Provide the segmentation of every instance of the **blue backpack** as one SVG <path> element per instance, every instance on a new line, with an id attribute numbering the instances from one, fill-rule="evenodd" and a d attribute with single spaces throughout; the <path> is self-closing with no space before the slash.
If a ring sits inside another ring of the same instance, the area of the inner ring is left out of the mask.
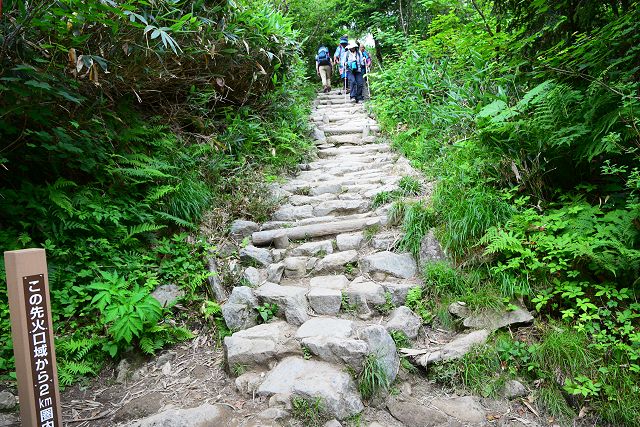
<path id="1" fill-rule="evenodd" d="M 329 51 L 326 47 L 322 46 L 318 51 L 318 53 L 316 57 L 316 61 L 317 59 L 319 65 L 330 65 L 331 61 Z"/>

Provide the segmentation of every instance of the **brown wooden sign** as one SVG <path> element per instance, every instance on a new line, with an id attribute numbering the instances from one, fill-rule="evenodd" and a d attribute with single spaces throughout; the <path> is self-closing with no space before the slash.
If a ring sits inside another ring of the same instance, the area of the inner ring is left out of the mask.
<path id="1" fill-rule="evenodd" d="M 22 427 L 62 427 L 62 421 L 53 334 L 45 249 L 27 249 L 4 252 L 15 360 Z"/>

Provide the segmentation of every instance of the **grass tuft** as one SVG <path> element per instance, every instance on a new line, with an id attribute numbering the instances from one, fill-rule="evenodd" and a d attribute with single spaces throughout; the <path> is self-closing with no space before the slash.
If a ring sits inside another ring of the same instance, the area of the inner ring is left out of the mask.
<path id="1" fill-rule="evenodd" d="M 364 361 L 362 369 L 358 377 L 358 389 L 360 393 L 365 400 L 368 400 L 373 397 L 387 391 L 390 384 L 389 380 L 382 364 L 381 364 L 378 356 L 374 354 L 369 354 Z"/>

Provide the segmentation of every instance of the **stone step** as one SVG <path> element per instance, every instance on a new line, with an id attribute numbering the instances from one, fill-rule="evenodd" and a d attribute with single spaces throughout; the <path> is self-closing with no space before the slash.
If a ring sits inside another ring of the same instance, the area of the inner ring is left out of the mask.
<path id="1" fill-rule="evenodd" d="M 282 228 L 290 228 L 300 226 L 319 224 L 327 224 L 339 221 L 369 218 L 376 216 L 375 212 L 368 211 L 363 213 L 357 214 L 338 216 L 330 215 L 305 219 L 297 221 L 271 221 L 263 223 L 259 231 L 267 231 Z M 356 198 L 360 198 L 358 195 Z"/>
<path id="2" fill-rule="evenodd" d="M 329 222 L 280 228 L 255 232 L 252 235 L 252 240 L 255 245 L 266 245 L 272 242 L 274 238 L 283 235 L 287 236 L 292 241 L 327 236 L 350 232 L 363 230 L 369 227 L 379 225 L 386 223 L 386 218 L 377 216 L 371 216 L 369 217 L 350 219 L 335 219 Z"/>

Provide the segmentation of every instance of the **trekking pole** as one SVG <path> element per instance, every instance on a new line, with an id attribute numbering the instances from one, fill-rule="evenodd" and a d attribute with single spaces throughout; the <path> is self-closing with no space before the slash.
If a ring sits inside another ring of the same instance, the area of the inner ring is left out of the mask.
<path id="1" fill-rule="evenodd" d="M 347 103 L 347 77 L 346 68 L 345 70 L 344 87 L 344 95 L 345 103 Z"/>
<path id="2" fill-rule="evenodd" d="M 365 65 L 366 72 L 367 88 L 369 99 L 371 99 L 370 85 L 369 81 L 369 77 L 370 69 L 368 65 Z"/>

